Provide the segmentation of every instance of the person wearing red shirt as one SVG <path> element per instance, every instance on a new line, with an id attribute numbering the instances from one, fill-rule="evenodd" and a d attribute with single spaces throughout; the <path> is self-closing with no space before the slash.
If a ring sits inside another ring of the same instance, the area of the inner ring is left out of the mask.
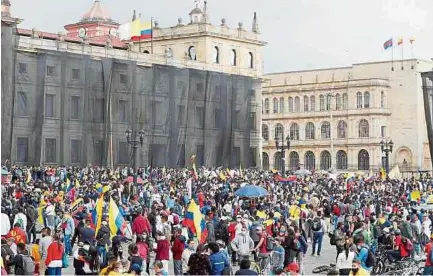
<path id="1" fill-rule="evenodd" d="M 174 269 L 174 275 L 183 275 L 182 268 L 182 254 L 185 248 L 185 236 L 184 238 L 181 234 L 183 229 L 177 228 L 175 232 L 175 237 L 174 242 L 172 248 L 173 257 Z"/>
<path id="2" fill-rule="evenodd" d="M 396 235 L 394 239 L 394 250 L 391 250 L 387 251 L 387 255 L 388 259 L 392 264 L 396 259 L 399 260 L 403 257 L 405 257 L 409 256 L 409 252 L 406 249 L 406 247 L 402 240 L 403 236 L 402 238 L 401 233 L 399 229 L 395 230 L 395 235 Z"/>
<path id="3" fill-rule="evenodd" d="M 7 235 L 7 238 L 13 238 L 15 239 L 15 243 L 17 244 L 21 242 L 25 244 L 27 243 L 27 236 L 26 232 L 23 231 L 20 224 L 19 223 L 15 223 L 14 226 L 15 227 L 11 229 Z"/>
<path id="4" fill-rule="evenodd" d="M 266 256 L 268 255 L 267 244 L 267 234 L 265 230 L 264 232 L 261 226 L 259 226 L 256 228 L 256 232 L 257 234 L 260 238 L 259 242 L 254 249 L 254 251 L 259 252 L 259 257 Z"/>
<path id="5" fill-rule="evenodd" d="M 151 226 L 149 220 L 144 216 L 140 213 L 134 220 L 132 224 L 132 233 L 138 235 L 142 235 L 144 232 L 149 233 L 151 232 Z"/>
<path id="6" fill-rule="evenodd" d="M 156 255 L 155 257 L 155 261 L 159 261 L 163 264 L 165 272 L 166 271 L 168 271 L 169 258 L 170 244 L 165 235 L 161 231 L 157 231 L 157 247 L 155 251 Z"/>
<path id="7" fill-rule="evenodd" d="M 431 261 L 432 257 L 431 255 L 433 252 L 432 253 L 433 241 L 433 235 L 431 235 L 430 238 L 430 240 L 428 244 L 426 244 L 425 248 L 426 258 L 424 270 L 424 275 L 433 275 L 433 264 Z"/>
<path id="8" fill-rule="evenodd" d="M 53 237 L 53 242 L 48 246 L 47 253 L 47 257 L 45 261 L 45 264 L 47 268 L 48 274 L 49 275 L 61 275 L 61 272 L 63 264 L 62 259 L 64 250 L 64 246 L 60 243 L 60 238 L 56 233 Z"/>

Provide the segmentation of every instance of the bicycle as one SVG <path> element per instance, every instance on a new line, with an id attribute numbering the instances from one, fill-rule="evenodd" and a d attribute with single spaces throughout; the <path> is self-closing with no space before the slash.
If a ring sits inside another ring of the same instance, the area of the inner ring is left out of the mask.
<path id="1" fill-rule="evenodd" d="M 251 269 L 257 273 L 259 275 L 269 275 L 271 271 L 271 267 L 270 266 L 271 262 L 271 258 L 270 254 L 266 256 L 259 256 L 258 258 L 258 262 L 254 262 L 256 261 L 251 262 Z"/>
<path id="2" fill-rule="evenodd" d="M 317 274 L 326 274 L 330 271 L 335 269 L 335 264 L 331 264 L 329 265 L 325 265 L 319 266 L 313 269 L 312 272 L 312 273 Z"/>

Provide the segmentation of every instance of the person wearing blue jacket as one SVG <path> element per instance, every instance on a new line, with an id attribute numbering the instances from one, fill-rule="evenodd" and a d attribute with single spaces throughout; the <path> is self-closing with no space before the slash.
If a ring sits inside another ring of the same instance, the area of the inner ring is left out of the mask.
<path id="1" fill-rule="evenodd" d="M 219 246 L 215 243 L 210 243 L 208 245 L 210 252 L 209 260 L 211 265 L 211 268 L 210 275 L 222 275 L 223 271 L 230 266 L 227 258 L 225 256 L 220 250 Z"/>

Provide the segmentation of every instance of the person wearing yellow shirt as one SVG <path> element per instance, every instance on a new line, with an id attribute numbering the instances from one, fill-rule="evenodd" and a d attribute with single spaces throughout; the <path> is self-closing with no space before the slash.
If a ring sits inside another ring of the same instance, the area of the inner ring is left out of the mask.
<path id="1" fill-rule="evenodd" d="M 352 266 L 352 270 L 350 274 L 348 275 L 353 276 L 368 276 L 371 274 L 368 271 L 363 268 L 362 267 L 359 260 L 354 259 L 353 262 Z"/>
<path id="2" fill-rule="evenodd" d="M 264 211 L 260 210 L 258 210 L 256 214 L 257 218 L 258 216 L 259 218 L 264 220 L 265 218 L 266 220 L 266 213 Z"/>

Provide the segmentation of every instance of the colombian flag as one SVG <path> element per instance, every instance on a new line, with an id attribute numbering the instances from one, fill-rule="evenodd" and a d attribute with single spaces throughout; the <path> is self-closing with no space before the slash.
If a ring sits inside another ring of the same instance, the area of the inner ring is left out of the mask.
<path id="1" fill-rule="evenodd" d="M 109 226 L 111 234 L 111 237 L 115 236 L 120 231 L 121 234 L 124 235 L 127 228 L 127 225 L 117 205 L 111 197 L 110 196 L 109 211 Z"/>
<path id="2" fill-rule="evenodd" d="M 183 222 L 183 226 L 187 227 L 198 239 L 201 244 L 204 244 L 207 238 L 208 233 L 207 232 L 206 224 L 203 216 L 198 205 L 197 204 L 193 198 L 190 203 L 184 218 Z"/>
<path id="3" fill-rule="evenodd" d="M 92 212 L 92 217 L 93 223 L 95 226 L 95 233 L 99 233 L 98 232 L 101 226 L 103 213 L 103 204 L 104 200 L 103 198 L 103 194 L 101 194 L 101 195 L 97 201 L 94 209 Z"/>
<path id="4" fill-rule="evenodd" d="M 145 22 L 147 23 L 142 23 L 141 25 L 140 38 L 143 39 L 148 39 L 152 38 L 152 23 L 150 22 Z"/>

